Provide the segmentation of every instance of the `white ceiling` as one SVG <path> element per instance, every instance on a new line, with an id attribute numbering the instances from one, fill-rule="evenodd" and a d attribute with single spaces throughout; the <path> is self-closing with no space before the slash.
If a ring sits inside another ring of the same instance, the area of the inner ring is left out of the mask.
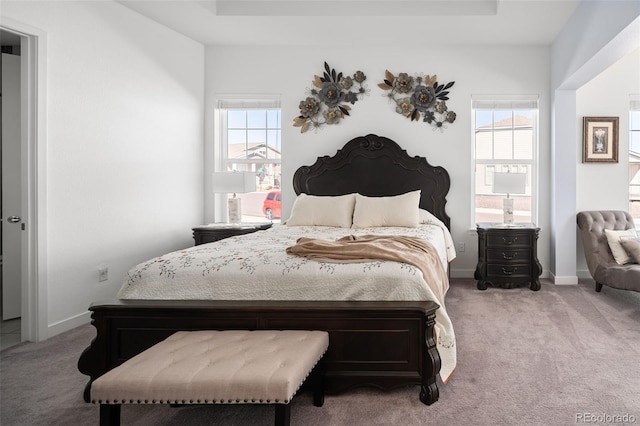
<path id="1" fill-rule="evenodd" d="M 415 0 L 411 1 L 395 0 L 220 0 L 203 1 L 183 0 L 116 0 L 121 4 L 206 45 L 278 45 L 301 46 L 415 46 L 467 44 L 476 45 L 550 45 L 573 12 L 580 0 Z"/>

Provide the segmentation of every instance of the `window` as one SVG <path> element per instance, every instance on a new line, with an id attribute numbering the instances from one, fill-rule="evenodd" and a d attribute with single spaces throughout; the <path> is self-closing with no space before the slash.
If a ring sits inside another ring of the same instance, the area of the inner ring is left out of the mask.
<path id="1" fill-rule="evenodd" d="M 538 130 L 538 96 L 531 96 L 510 99 L 496 96 L 473 96 L 472 100 L 474 169 L 473 182 L 474 191 L 472 203 L 472 219 L 474 223 L 485 222 L 503 222 L 503 200 L 505 194 L 493 194 L 493 172 L 526 173 L 526 193 L 521 195 L 510 195 L 514 200 L 514 222 L 536 223 L 536 190 L 535 186 L 537 167 L 536 159 Z"/>
<path id="2" fill-rule="evenodd" d="M 251 193 L 237 194 L 242 201 L 242 222 L 279 221 L 280 217 L 281 149 L 281 113 L 279 99 L 220 99 L 217 103 L 219 136 L 218 151 L 219 159 L 216 163 L 216 171 L 235 171 L 256 173 L 256 191 Z"/>
<path id="3" fill-rule="evenodd" d="M 633 217 L 637 229 L 640 229 L 640 95 L 632 95 L 630 100 L 629 139 L 629 211 Z"/>

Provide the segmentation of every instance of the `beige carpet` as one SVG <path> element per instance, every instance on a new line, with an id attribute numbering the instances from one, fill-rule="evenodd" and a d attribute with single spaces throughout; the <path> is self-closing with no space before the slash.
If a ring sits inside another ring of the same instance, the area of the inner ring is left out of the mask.
<path id="1" fill-rule="evenodd" d="M 615 420 L 633 419 L 640 425 L 640 293 L 617 291 L 605 287 L 601 293 L 595 293 L 593 285 L 557 286 L 543 281 L 541 292 L 532 292 L 525 288 L 509 290 L 491 288 L 483 292 L 476 290 L 475 281 L 468 279 L 453 279 L 446 303 L 458 338 L 458 367 L 449 383 L 440 387 L 440 400 L 431 406 L 422 405 L 418 398 L 419 387 L 413 386 L 386 393 L 373 389 L 358 389 L 339 395 L 328 395 L 322 408 L 313 407 L 311 395 L 303 394 L 295 399 L 292 409 L 292 425 L 574 425 L 588 419 L 587 423 L 616 424 Z M 77 359 L 95 334 L 93 328 L 87 324 L 44 342 L 22 344 L 0 352 L 0 425 L 98 425 L 98 406 L 83 403 L 82 392 L 86 379 L 76 368 Z M 240 406 L 199 406 L 176 408 L 161 406 L 124 406 L 122 410 L 123 425 L 273 425 L 273 407 Z"/>

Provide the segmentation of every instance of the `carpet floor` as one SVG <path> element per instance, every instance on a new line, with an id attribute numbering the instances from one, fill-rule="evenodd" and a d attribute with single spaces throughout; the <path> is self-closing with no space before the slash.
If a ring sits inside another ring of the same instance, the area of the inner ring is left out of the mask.
<path id="1" fill-rule="evenodd" d="M 356 389 L 340 395 L 327 395 L 323 408 L 313 407 L 311 394 L 300 395 L 293 400 L 291 423 L 296 425 L 569 425 L 585 423 L 598 424 L 640 424 L 640 293 L 620 291 L 604 287 L 601 293 L 596 293 L 591 282 L 572 286 L 556 286 L 543 279 L 541 291 L 533 292 L 526 288 L 477 290 L 472 279 L 452 279 L 446 304 L 457 335 L 458 365 L 447 385 L 439 384 L 440 400 L 431 406 L 424 406 L 418 399 L 419 387 L 411 386 L 387 392 L 369 388 Z M 94 327 L 85 325 L 39 343 L 23 343 L 0 352 L 0 425 L 98 425 L 98 406 L 82 402 L 82 393 L 87 377 L 78 372 L 76 365 L 79 356 L 95 335 Z M 231 405 L 178 407 L 131 405 L 122 407 L 122 424 L 127 425 L 273 425 L 273 408 L 268 406 Z"/>

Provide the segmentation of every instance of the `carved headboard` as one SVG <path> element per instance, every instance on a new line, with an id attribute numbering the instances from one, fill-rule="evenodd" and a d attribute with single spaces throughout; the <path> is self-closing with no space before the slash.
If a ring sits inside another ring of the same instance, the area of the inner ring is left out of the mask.
<path id="1" fill-rule="evenodd" d="M 311 195 L 342 195 L 356 192 L 366 196 L 391 196 L 398 195 L 411 191 L 421 189 L 420 207 L 431 212 L 450 229 L 450 218 L 445 211 L 446 197 L 450 187 L 450 178 L 448 173 L 443 167 L 430 165 L 424 157 L 417 156 L 411 157 L 396 142 L 384 137 L 370 134 L 365 136 L 355 138 L 348 142 L 333 156 L 319 157 L 313 165 L 301 167 L 294 173 L 293 184 L 296 194 L 305 193 Z"/>

